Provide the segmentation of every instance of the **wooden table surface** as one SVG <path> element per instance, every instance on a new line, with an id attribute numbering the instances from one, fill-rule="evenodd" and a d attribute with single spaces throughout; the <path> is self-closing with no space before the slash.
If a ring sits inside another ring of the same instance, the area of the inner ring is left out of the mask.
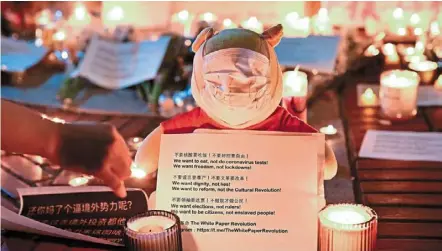
<path id="1" fill-rule="evenodd" d="M 380 130 L 428 132 L 431 131 L 442 131 L 442 107 L 436 107 L 420 108 L 416 117 L 406 122 L 384 125 L 380 123 L 379 108 L 361 108 L 357 106 L 356 89 L 356 82 L 344 90 L 341 100 L 341 113 L 347 133 L 350 161 L 356 178 L 355 183 L 356 200 L 374 209 L 379 216 L 378 239 L 378 250 L 401 251 L 433 251 L 442 250 L 442 163 L 437 162 L 382 160 L 359 158 L 358 154 L 364 135 L 368 129 Z"/>

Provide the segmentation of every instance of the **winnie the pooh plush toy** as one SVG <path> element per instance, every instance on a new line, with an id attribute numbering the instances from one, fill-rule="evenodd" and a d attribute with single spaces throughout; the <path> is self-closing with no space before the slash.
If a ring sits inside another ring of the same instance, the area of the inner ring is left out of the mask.
<path id="1" fill-rule="evenodd" d="M 260 34 L 244 29 L 228 29 L 215 33 L 212 28 L 205 28 L 197 37 L 191 48 L 196 54 L 194 60 L 192 79 L 191 83 L 192 93 L 198 107 L 188 112 L 176 116 L 164 122 L 147 136 L 136 155 L 135 161 L 138 167 L 152 173 L 157 170 L 159 155 L 161 135 L 166 134 L 178 134 L 191 133 L 203 129 L 268 131 L 309 133 L 317 133 L 315 129 L 291 114 L 280 105 L 283 91 L 282 74 L 274 48 L 280 41 L 283 34 L 281 25 L 277 25 Z M 334 154 L 330 147 L 326 143 L 325 150 L 325 161 L 322 171 L 321 180 L 330 179 L 336 174 L 337 164 Z M 320 182 L 319 196 L 323 198 L 323 182 Z"/>

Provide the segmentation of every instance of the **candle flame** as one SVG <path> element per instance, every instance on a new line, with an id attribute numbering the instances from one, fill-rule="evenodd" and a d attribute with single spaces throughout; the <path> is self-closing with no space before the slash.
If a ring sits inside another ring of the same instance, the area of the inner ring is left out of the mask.
<path id="1" fill-rule="evenodd" d="M 363 94 L 365 97 L 370 99 L 375 97 L 375 93 L 374 92 L 371 88 L 367 88 L 364 92 Z"/>
<path id="2" fill-rule="evenodd" d="M 223 25 L 226 27 L 230 27 L 232 24 L 232 20 L 227 18 L 228 19 L 224 19 L 223 21 Z"/>
<path id="3" fill-rule="evenodd" d="M 207 22 L 212 22 L 216 19 L 215 18 L 214 14 L 210 12 L 206 12 L 205 14 L 204 12 L 202 19 Z"/>
<path id="4" fill-rule="evenodd" d="M 396 19 L 402 19 L 403 17 L 404 12 L 402 8 L 396 8 L 393 12 L 393 17 Z"/>
<path id="5" fill-rule="evenodd" d="M 145 178 L 147 174 L 146 171 L 133 165 L 131 168 L 131 176 L 132 178 L 136 178 L 140 179 Z"/>
<path id="6" fill-rule="evenodd" d="M 178 13 L 178 17 L 181 21 L 185 21 L 188 20 L 189 16 L 189 12 L 187 10 L 183 10 Z"/>
<path id="7" fill-rule="evenodd" d="M 415 14 L 412 14 L 410 18 L 410 22 L 412 25 L 416 25 L 421 21 L 420 17 L 417 13 L 413 13 Z"/>
<path id="8" fill-rule="evenodd" d="M 64 30 L 60 30 L 58 31 L 53 35 L 53 39 L 57 41 L 62 41 L 66 39 L 66 34 Z"/>

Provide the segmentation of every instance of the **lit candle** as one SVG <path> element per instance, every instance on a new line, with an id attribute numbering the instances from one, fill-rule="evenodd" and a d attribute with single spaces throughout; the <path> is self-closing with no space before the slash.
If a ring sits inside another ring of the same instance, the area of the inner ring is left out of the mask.
<path id="1" fill-rule="evenodd" d="M 214 14 L 210 12 L 207 12 L 203 14 L 200 17 L 200 19 L 210 24 L 211 23 L 212 23 L 217 20 L 217 18 Z"/>
<path id="2" fill-rule="evenodd" d="M 335 135 L 337 133 L 337 129 L 332 125 L 328 125 L 328 126 L 320 128 L 320 133 L 327 135 Z"/>
<path id="3" fill-rule="evenodd" d="M 378 102 L 377 99 L 377 97 L 373 90 L 371 88 L 367 88 L 363 93 L 360 98 L 361 104 L 361 105 L 365 107 L 376 106 Z"/>
<path id="4" fill-rule="evenodd" d="M 56 41 L 64 41 L 66 38 L 66 34 L 64 30 L 60 30 L 58 31 L 53 35 L 53 39 Z"/>
<path id="5" fill-rule="evenodd" d="M 299 66 L 293 71 L 288 71 L 284 73 L 283 80 L 284 89 L 283 98 L 283 107 L 293 115 L 304 121 L 308 120 L 307 119 L 307 111 L 306 107 L 307 99 L 307 93 L 308 83 L 307 74 L 299 71 Z"/>
<path id="6" fill-rule="evenodd" d="M 378 23 L 374 18 L 370 17 L 368 17 L 365 21 L 365 31 L 368 36 L 375 36 L 378 32 Z"/>
<path id="7" fill-rule="evenodd" d="M 388 43 L 383 46 L 383 49 L 382 49 L 385 56 L 385 64 L 389 66 L 397 66 L 401 63 L 400 62 L 399 56 L 396 49 L 396 46 L 390 43 Z"/>
<path id="8" fill-rule="evenodd" d="M 438 79 L 436 80 L 435 85 L 434 85 L 437 90 L 442 90 L 442 75 L 439 75 Z"/>
<path id="9" fill-rule="evenodd" d="M 135 151 L 137 151 L 142 144 L 143 142 L 143 138 L 139 137 L 132 137 L 127 140 L 127 145 L 128 145 L 130 150 Z"/>
<path id="10" fill-rule="evenodd" d="M 405 70 L 391 70 L 381 74 L 380 93 L 380 104 L 383 115 L 389 119 L 400 120 L 411 118 L 415 116 L 417 112 L 417 96 L 419 80 L 420 80 L 418 74 L 414 72 Z"/>
<path id="11" fill-rule="evenodd" d="M 321 35 L 327 35 L 331 34 L 331 24 L 330 19 L 328 14 L 328 10 L 325 8 L 320 8 L 316 17 L 315 17 L 313 30 L 314 30 L 315 33 Z"/>
<path id="12" fill-rule="evenodd" d="M 432 23 L 431 21 L 430 28 L 430 35 L 433 37 L 440 35 L 440 30 L 438 21 L 433 21 Z"/>
<path id="13" fill-rule="evenodd" d="M 142 179 L 146 177 L 147 175 L 146 171 L 138 167 L 134 166 L 132 166 L 131 169 L 131 177 L 133 178 Z"/>
<path id="14" fill-rule="evenodd" d="M 189 37 L 191 34 L 192 21 L 193 17 L 194 16 L 190 15 L 189 11 L 185 10 L 181 10 L 181 11 L 175 14 L 173 18 L 174 23 L 181 27 L 179 28 L 182 32 L 182 33 L 185 37 Z"/>
<path id="15" fill-rule="evenodd" d="M 126 247 L 130 250 L 139 251 L 143 250 L 156 251 L 162 251 L 166 250 L 171 251 L 181 251 L 182 249 L 181 231 L 180 220 L 175 214 L 169 212 L 157 210 L 150 210 L 146 213 L 144 213 L 129 219 L 126 224 L 125 229 L 126 239 L 125 237 Z"/>
<path id="16" fill-rule="evenodd" d="M 379 50 L 374 45 L 370 45 L 364 52 L 364 56 L 369 57 L 377 56 L 379 54 Z"/>
<path id="17" fill-rule="evenodd" d="M 248 19 L 249 20 L 244 21 L 242 26 L 247 29 L 254 31 L 259 34 L 263 32 L 263 24 L 256 18 L 258 17 L 253 16 Z"/>
<path id="18" fill-rule="evenodd" d="M 430 61 L 422 61 L 418 62 L 413 62 L 409 64 L 409 68 L 419 74 L 420 80 L 423 84 L 432 84 L 438 67 L 438 64 L 434 62 Z"/>
<path id="19" fill-rule="evenodd" d="M 373 210 L 363 205 L 341 204 L 336 204 L 334 205 L 330 205 L 321 210 L 319 214 L 320 227 L 319 228 L 319 251 L 374 251 L 376 247 L 377 229 L 377 215 Z"/>
<path id="20" fill-rule="evenodd" d="M 71 179 L 70 181 L 69 179 L 69 185 L 75 187 L 87 185 L 89 181 L 91 178 L 92 177 L 83 176 L 79 176 L 81 177 L 76 177 Z"/>
<path id="21" fill-rule="evenodd" d="M 231 19 L 227 18 L 223 20 L 223 25 L 224 29 L 229 29 L 236 28 L 237 26 Z"/>

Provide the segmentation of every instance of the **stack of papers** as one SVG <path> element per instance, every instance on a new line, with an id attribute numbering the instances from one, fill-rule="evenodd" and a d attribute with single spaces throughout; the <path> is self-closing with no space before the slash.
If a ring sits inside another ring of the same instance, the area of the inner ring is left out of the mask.
<path id="1" fill-rule="evenodd" d="M 84 59 L 79 67 L 79 75 L 88 79 L 100 87 L 113 90 L 126 88 L 144 81 L 154 79 L 157 75 L 159 69 L 162 63 L 170 41 L 170 37 L 162 37 L 156 41 L 148 41 L 124 43 L 116 43 L 111 41 L 101 40 L 95 36 L 91 41 L 87 49 Z"/>

